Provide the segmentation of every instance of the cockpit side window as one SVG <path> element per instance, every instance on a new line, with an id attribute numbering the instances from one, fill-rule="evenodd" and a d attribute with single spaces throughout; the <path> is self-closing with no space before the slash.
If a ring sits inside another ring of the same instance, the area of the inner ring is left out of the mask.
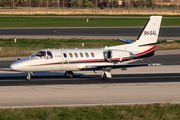
<path id="1" fill-rule="evenodd" d="M 38 52 L 33 56 L 45 57 L 46 57 L 46 52 L 44 51 L 40 51 Z"/>
<path id="2" fill-rule="evenodd" d="M 46 56 L 50 59 L 54 57 L 53 56 L 51 52 L 49 51 L 47 51 L 47 55 L 49 56 Z"/>

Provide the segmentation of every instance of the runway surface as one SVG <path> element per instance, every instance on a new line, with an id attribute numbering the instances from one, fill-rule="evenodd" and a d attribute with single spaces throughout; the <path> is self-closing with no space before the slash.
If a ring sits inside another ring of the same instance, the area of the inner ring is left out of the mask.
<path id="1" fill-rule="evenodd" d="M 0 71 L 0 107 L 5 108 L 38 107 L 68 106 L 82 106 L 105 105 L 109 105 L 140 104 L 166 102 L 176 103 L 180 103 L 180 65 L 169 65 L 165 66 L 154 66 L 144 67 L 130 68 L 124 72 L 119 69 L 111 71 L 113 78 L 107 80 L 103 80 L 100 76 L 100 72 L 94 73 L 92 71 L 88 72 L 78 71 L 80 72 L 75 72 L 75 77 L 71 79 L 64 77 L 64 72 L 56 72 L 52 73 L 48 72 L 36 73 L 32 77 L 31 81 L 26 81 L 25 78 L 26 73 L 16 72 L 12 71 L 8 68 L 1 68 Z"/>
<path id="2" fill-rule="evenodd" d="M 180 64 L 179 60 L 180 60 L 179 50 L 170 50 L 166 51 L 157 51 L 155 56 L 148 58 L 143 61 L 140 61 L 140 63 L 162 63 L 165 65 L 159 66 L 153 66 L 132 68 L 128 68 L 127 70 L 123 71 L 119 69 L 113 70 L 111 71 L 113 78 L 106 80 L 102 80 L 100 70 L 95 73 L 91 71 L 83 72 L 84 71 L 75 72 L 75 77 L 71 79 L 64 77 L 64 72 L 41 72 L 35 73 L 32 77 L 31 81 L 26 81 L 25 76 L 28 73 L 24 73 L 12 71 L 8 68 L 2 68 L 2 65 L 8 66 L 13 61 L 5 62 L 9 58 L 1 58 L 0 63 L 1 67 L 0 68 L 0 107 L 5 108 L 9 107 L 11 108 L 34 107 L 43 107 L 66 106 L 82 106 L 105 105 L 116 105 L 137 104 L 156 103 L 163 102 L 180 103 Z"/>
<path id="3" fill-rule="evenodd" d="M 58 39 L 65 38 L 70 38 L 68 39 L 74 38 L 93 39 L 115 39 L 119 38 L 130 39 L 136 39 L 140 33 L 143 27 L 93 27 L 87 28 L 89 27 L 81 28 L 74 28 L 68 27 L 70 28 L 1 28 L 0 31 L 0 37 L 3 38 L 15 38 L 13 37 L 20 38 L 60 38 Z M 179 39 L 180 35 L 180 27 L 161 27 L 159 35 L 159 39 Z"/>
<path id="4" fill-rule="evenodd" d="M 175 66 L 162 66 L 160 67 L 154 67 L 148 68 L 149 67 L 142 68 L 144 67 L 136 68 L 130 68 L 126 71 L 116 70 L 112 70 L 112 78 L 108 80 L 103 80 L 101 77 L 101 71 L 96 71 L 96 73 L 92 72 L 93 71 L 86 72 L 82 71 L 78 71 L 73 74 L 75 74 L 74 78 L 66 78 L 63 71 L 59 72 L 52 72 L 54 73 L 48 72 L 34 72 L 34 75 L 30 81 L 26 81 L 25 77 L 27 73 L 15 72 L 11 72 L 10 69 L 0 69 L 1 70 L 0 82 L 0 86 L 20 86 L 39 85 L 60 85 L 79 84 L 95 84 L 124 83 L 139 83 L 168 82 L 180 82 L 180 68 L 175 68 Z M 170 67 L 170 70 L 175 69 L 175 70 L 171 71 L 161 72 L 157 71 L 160 70 L 165 71 L 162 69 L 169 67 Z M 156 72 L 151 72 L 152 69 Z M 144 73 L 143 69 L 144 70 L 146 71 Z M 151 69 L 151 70 L 149 70 L 147 69 Z M 176 70 L 176 72 L 172 72 L 175 71 Z M 4 71 L 3 73 L 1 72 Z"/>
<path id="5" fill-rule="evenodd" d="M 92 73 L 76 73 L 75 78 L 71 79 L 63 77 L 63 73 L 53 73 L 49 73 L 44 77 L 37 75 L 44 73 L 39 73 L 34 76 L 31 81 L 26 81 L 23 75 L 26 75 L 23 73 L 18 74 L 20 75 L 15 76 L 1 77 L 0 80 L 0 107 L 3 108 L 10 107 L 10 108 L 33 107 L 38 107 L 69 106 L 82 106 L 105 105 L 114 105 L 135 104 L 156 103 L 163 102 L 180 103 L 180 71 L 179 66 L 177 73 L 168 73 L 164 74 L 162 73 L 130 74 L 124 74 L 117 70 L 115 72 L 116 74 L 113 74 L 113 78 L 109 80 L 104 80 L 98 75 Z M 138 69 L 134 69 L 134 72 L 140 71 L 142 70 L 146 72 L 147 68 L 144 69 L 140 68 Z M 168 65 L 167 68 L 171 68 Z M 132 70 L 128 71 L 132 73 Z M 121 74 L 117 74 L 118 71 Z"/>

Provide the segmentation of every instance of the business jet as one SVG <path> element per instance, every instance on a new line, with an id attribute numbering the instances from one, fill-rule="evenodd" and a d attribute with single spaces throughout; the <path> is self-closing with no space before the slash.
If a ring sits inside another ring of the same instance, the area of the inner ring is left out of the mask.
<path id="1" fill-rule="evenodd" d="M 137 39 L 136 41 L 127 40 L 125 39 L 117 39 L 124 42 L 128 44 L 107 47 L 98 49 L 44 49 L 38 50 L 32 54 L 28 57 L 23 59 L 20 59 L 16 61 L 10 65 L 11 70 L 19 71 L 23 72 L 27 72 L 26 79 L 29 80 L 31 79 L 31 75 L 33 75 L 33 72 L 54 71 L 65 71 L 65 76 L 72 78 L 74 75 L 73 71 L 85 71 L 90 70 L 96 72 L 94 71 L 100 70 L 102 71 L 101 75 L 103 79 L 108 79 L 112 77 L 111 73 L 111 69 L 125 69 L 129 67 L 147 66 L 152 65 L 157 65 L 155 64 L 129 64 L 129 63 L 145 58 L 149 57 L 154 55 L 156 44 L 160 44 L 157 41 L 161 22 L 162 16 L 151 16 L 144 27 Z"/>

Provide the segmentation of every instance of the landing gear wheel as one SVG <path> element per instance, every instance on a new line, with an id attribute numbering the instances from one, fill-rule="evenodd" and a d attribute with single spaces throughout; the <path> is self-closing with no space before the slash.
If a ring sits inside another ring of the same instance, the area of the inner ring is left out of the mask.
<path id="1" fill-rule="evenodd" d="M 66 71 L 65 74 L 65 76 L 69 78 L 73 78 L 74 76 L 74 75 L 73 71 Z"/>
<path id="2" fill-rule="evenodd" d="M 68 77 L 69 78 L 73 78 L 75 76 L 73 74 L 69 74 Z"/>
<path id="3" fill-rule="evenodd" d="M 103 80 L 108 80 L 109 79 L 105 73 L 103 75 Z"/>
<path id="4" fill-rule="evenodd" d="M 29 72 L 26 76 L 26 80 L 29 81 L 31 78 L 31 76 Z"/>

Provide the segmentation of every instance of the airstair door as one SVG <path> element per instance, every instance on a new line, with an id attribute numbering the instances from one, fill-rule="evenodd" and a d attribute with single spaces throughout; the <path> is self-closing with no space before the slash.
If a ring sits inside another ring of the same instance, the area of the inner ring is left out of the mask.
<path id="1" fill-rule="evenodd" d="M 67 69 L 69 65 L 69 58 L 67 52 L 63 51 L 61 52 L 62 56 L 62 65 L 61 69 Z"/>

